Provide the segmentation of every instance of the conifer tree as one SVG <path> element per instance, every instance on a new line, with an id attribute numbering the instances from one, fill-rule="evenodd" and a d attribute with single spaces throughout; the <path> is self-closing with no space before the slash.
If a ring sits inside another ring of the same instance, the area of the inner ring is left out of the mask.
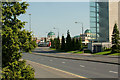
<path id="1" fill-rule="evenodd" d="M 3 69 L 2 74 L 2 78 L 4 78 L 6 80 L 10 80 L 11 77 L 11 80 L 18 80 L 22 78 L 23 79 L 27 80 L 32 79 L 30 80 L 34 79 L 34 69 L 28 65 L 25 64 L 25 60 L 20 60 L 22 56 L 22 52 L 29 52 L 36 47 L 36 43 L 32 38 L 31 32 L 27 31 L 24 28 L 23 30 L 25 23 L 26 22 L 22 22 L 22 21 L 18 19 L 18 15 L 19 17 L 20 15 L 25 13 L 28 6 L 28 4 L 24 2 L 3 2 L 2 5 L 2 64 L 3 62 L 2 67 Z"/>
<path id="2" fill-rule="evenodd" d="M 111 53 L 120 53 L 120 38 L 119 31 L 117 27 L 117 24 L 114 25 L 114 26 L 112 38 L 112 49 Z"/>
<path id="3" fill-rule="evenodd" d="M 82 40 L 80 36 L 79 41 L 79 50 L 82 50 L 83 49 Z"/>
<path id="4" fill-rule="evenodd" d="M 65 40 L 64 35 L 62 35 L 62 39 L 61 46 L 61 50 L 65 50 Z"/>
<path id="5" fill-rule="evenodd" d="M 74 52 L 75 48 L 75 38 L 72 38 L 71 45 L 72 43 L 72 49 Z"/>
<path id="6" fill-rule="evenodd" d="M 66 51 L 71 51 L 72 47 L 71 42 L 71 38 L 69 30 L 67 32 L 66 45 Z"/>
<path id="7" fill-rule="evenodd" d="M 75 50 L 79 50 L 79 40 L 80 39 L 76 38 L 75 46 Z"/>
<path id="8" fill-rule="evenodd" d="M 60 48 L 60 42 L 59 35 L 55 40 L 55 47 L 58 51 Z"/>
<path id="9" fill-rule="evenodd" d="M 54 39 L 50 39 L 51 43 L 51 48 L 55 48 L 55 39 L 53 40 Z"/>

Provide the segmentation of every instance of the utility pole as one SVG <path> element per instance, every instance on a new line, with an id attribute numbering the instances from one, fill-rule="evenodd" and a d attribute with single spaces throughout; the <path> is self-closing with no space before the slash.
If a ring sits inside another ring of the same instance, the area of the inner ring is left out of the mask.
<path id="1" fill-rule="evenodd" d="M 83 33 L 83 23 L 81 22 L 74 22 L 76 23 L 80 23 L 82 26 L 82 35 Z"/>
<path id="2" fill-rule="evenodd" d="M 29 30 L 31 33 L 31 14 L 29 14 Z"/>
<path id="3" fill-rule="evenodd" d="M 52 29 L 57 29 L 58 31 L 58 37 L 59 35 L 59 28 L 55 28 L 55 27 Z"/>

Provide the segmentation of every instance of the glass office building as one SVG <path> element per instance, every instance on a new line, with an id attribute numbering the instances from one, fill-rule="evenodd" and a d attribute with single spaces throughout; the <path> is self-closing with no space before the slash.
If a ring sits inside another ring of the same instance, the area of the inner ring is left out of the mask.
<path id="1" fill-rule="evenodd" d="M 109 2 L 90 2 L 90 27 L 92 34 L 92 38 L 95 40 L 93 41 L 104 42 L 108 42 L 109 40 Z"/>
<path id="2" fill-rule="evenodd" d="M 92 35 L 92 38 L 91 43 L 88 44 L 88 49 L 92 51 L 93 52 L 100 52 L 103 50 L 101 49 L 105 47 L 109 48 L 113 45 L 111 43 L 112 41 L 112 36 L 113 30 L 115 23 L 117 24 L 119 32 L 120 32 L 120 0 L 118 1 L 113 1 L 115 2 L 108 0 L 104 2 L 100 2 L 100 0 L 95 0 L 94 2 L 90 2 L 90 27 Z"/>

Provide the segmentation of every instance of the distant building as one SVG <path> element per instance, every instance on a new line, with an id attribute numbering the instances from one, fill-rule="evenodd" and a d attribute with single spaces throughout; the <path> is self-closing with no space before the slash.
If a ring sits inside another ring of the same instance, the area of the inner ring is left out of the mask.
<path id="1" fill-rule="evenodd" d="M 87 29 L 84 34 L 80 34 L 80 36 L 82 39 L 82 43 L 86 44 L 85 45 L 89 43 L 91 41 L 89 41 L 91 38 L 91 31 L 88 29 Z"/>
<path id="2" fill-rule="evenodd" d="M 50 42 L 50 39 L 54 39 L 55 37 L 55 33 L 53 32 L 49 32 L 47 35 L 47 37 L 43 37 L 37 38 L 37 40 L 36 41 L 39 46 L 48 46 Z"/>
<path id="3" fill-rule="evenodd" d="M 89 41 L 91 38 L 91 32 L 88 28 L 87 30 L 85 30 L 84 34 L 79 34 L 81 35 L 74 36 L 74 38 L 78 38 L 78 40 L 81 36 L 82 42 L 82 43 L 86 44 L 85 45 L 89 43 L 91 41 Z"/>
<path id="4" fill-rule="evenodd" d="M 53 32 L 49 32 L 47 36 L 48 39 L 51 40 L 49 39 L 54 39 L 55 37 L 55 33 Z"/>

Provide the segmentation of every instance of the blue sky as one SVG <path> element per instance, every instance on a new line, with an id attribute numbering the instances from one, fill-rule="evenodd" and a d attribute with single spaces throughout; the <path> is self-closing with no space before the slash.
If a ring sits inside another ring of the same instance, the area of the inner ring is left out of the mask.
<path id="1" fill-rule="evenodd" d="M 29 15 L 27 14 L 31 14 L 31 23 L 32 31 L 34 32 L 35 36 L 40 37 L 44 37 L 46 36 L 48 32 L 52 31 L 55 32 L 56 35 L 58 35 L 58 30 L 53 29 L 54 27 L 59 28 L 59 31 L 61 37 L 63 33 L 65 37 L 66 35 L 66 33 L 68 29 L 69 29 L 71 36 L 79 35 L 81 32 L 81 24 L 75 24 L 76 20 L 78 22 L 83 22 L 84 26 L 84 30 L 90 28 L 90 21 L 89 16 L 90 18 L 89 13 L 90 13 L 89 6 L 89 2 L 29 2 L 30 5 L 27 10 L 26 14 L 21 15 L 20 18 L 22 21 L 26 21 L 29 22 Z M 28 22 L 25 26 L 25 29 L 29 30 L 29 24 Z"/>

